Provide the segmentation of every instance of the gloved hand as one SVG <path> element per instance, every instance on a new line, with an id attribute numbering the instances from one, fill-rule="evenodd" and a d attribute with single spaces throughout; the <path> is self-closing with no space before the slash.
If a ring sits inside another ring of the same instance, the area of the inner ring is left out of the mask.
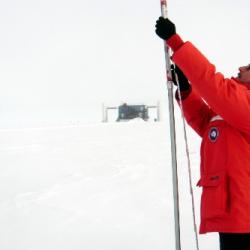
<path id="1" fill-rule="evenodd" d="M 162 18 L 164 17 L 159 17 L 159 18 L 156 22 L 156 26 L 155 24 L 156 29 L 155 31 L 157 35 L 161 38 L 165 40 L 167 40 L 172 36 L 176 34 L 176 28 L 174 23 L 173 23 L 168 19 Z"/>
<path id="2" fill-rule="evenodd" d="M 188 79 L 186 77 L 177 65 L 171 65 L 171 68 L 172 80 L 174 84 L 174 85 L 178 86 L 176 76 L 177 74 L 179 85 L 179 87 L 180 91 L 186 91 L 190 89 L 190 85 Z"/>

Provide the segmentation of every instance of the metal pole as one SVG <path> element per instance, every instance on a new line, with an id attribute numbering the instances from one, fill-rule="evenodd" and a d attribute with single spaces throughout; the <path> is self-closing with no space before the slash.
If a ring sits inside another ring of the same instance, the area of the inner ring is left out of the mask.
<path id="1" fill-rule="evenodd" d="M 168 93 L 169 111 L 170 135 L 171 139 L 171 147 L 172 167 L 173 189 L 174 208 L 175 230 L 175 242 L 176 250 L 181 250 L 180 235 L 180 229 L 179 208 L 178 183 L 177 165 L 176 148 L 176 138 L 175 127 L 174 110 L 173 89 L 173 84 L 171 80 L 170 62 L 169 49 L 166 43 L 164 41 L 165 57 L 166 66 L 167 84 Z M 164 18 L 167 18 L 167 0 L 161 0 L 161 13 Z"/>

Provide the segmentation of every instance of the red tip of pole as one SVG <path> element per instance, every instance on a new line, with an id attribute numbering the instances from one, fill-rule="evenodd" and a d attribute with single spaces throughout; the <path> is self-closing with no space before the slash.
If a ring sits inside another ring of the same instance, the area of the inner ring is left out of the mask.
<path id="1" fill-rule="evenodd" d="M 161 0 L 161 5 L 166 5 L 166 0 Z"/>

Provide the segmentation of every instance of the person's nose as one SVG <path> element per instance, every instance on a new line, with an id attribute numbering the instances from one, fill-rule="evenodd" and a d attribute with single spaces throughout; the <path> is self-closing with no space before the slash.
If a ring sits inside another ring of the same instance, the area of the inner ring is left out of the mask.
<path id="1" fill-rule="evenodd" d="M 242 72 L 246 70 L 246 66 L 241 66 L 240 68 L 239 66 L 239 71 Z"/>

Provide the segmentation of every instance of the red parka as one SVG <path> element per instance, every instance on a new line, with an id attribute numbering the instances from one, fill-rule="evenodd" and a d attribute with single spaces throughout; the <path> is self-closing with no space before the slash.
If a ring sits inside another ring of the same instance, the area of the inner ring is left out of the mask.
<path id="1" fill-rule="evenodd" d="M 201 206 L 201 216 L 200 233 L 213 232 L 219 232 L 250 233 L 250 91 L 246 85 L 241 84 L 234 79 L 226 79 L 221 73 L 217 73 L 214 66 L 188 41 L 179 47 L 175 52 L 172 58 L 175 63 L 180 67 L 191 83 L 192 87 L 191 93 L 183 101 L 183 107 L 185 118 L 189 124 L 202 138 L 200 153 L 201 159 L 200 172 L 201 176 L 197 186 L 202 187 Z"/>

